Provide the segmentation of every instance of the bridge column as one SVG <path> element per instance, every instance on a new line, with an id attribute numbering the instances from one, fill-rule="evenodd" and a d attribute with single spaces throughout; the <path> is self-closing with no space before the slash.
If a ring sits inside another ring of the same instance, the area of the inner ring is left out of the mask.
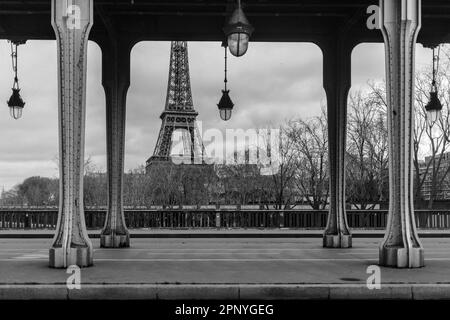
<path id="1" fill-rule="evenodd" d="M 63 268 L 73 264 L 84 268 L 93 264 L 93 254 L 92 245 L 87 234 L 84 217 L 83 193 L 85 114 L 86 86 L 86 68 L 88 36 L 93 22 L 93 0 L 73 0 L 70 7 L 66 1 L 52 0 L 52 25 L 56 35 L 58 51 L 59 117 L 59 145 L 60 193 L 58 222 L 52 246 L 49 251 L 49 266 L 56 268 Z"/>
<path id="2" fill-rule="evenodd" d="M 123 42 L 118 39 L 110 39 L 106 44 L 102 46 L 102 68 L 103 76 L 102 83 L 105 91 L 106 101 L 107 154 L 107 167 L 108 209 L 104 228 L 101 233 L 101 247 L 108 247 L 112 248 L 125 247 L 129 247 L 130 239 L 129 232 L 126 227 L 123 209 L 123 183 L 124 161 L 125 128 L 126 112 L 126 99 L 127 93 L 130 83 L 130 58 L 131 46 L 127 41 Z"/>
<path id="3" fill-rule="evenodd" d="M 323 246 L 329 248 L 348 248 L 352 246 L 352 236 L 347 223 L 346 211 L 345 206 L 346 202 L 345 189 L 345 164 L 346 142 L 347 102 L 348 94 L 351 84 L 351 54 L 353 46 L 348 43 L 338 35 L 334 39 L 330 39 L 321 46 L 323 54 L 323 79 L 327 100 L 328 136 L 329 162 L 330 205 L 327 223 L 323 238 Z"/>
<path id="4" fill-rule="evenodd" d="M 421 0 L 401 0 L 397 1 L 381 0 L 382 31 L 385 40 L 388 113 L 389 145 L 389 172 L 390 180 L 389 213 L 386 233 L 379 252 L 379 264 L 385 266 L 403 268 L 412 268 L 424 266 L 424 251 L 418 237 L 414 219 L 413 196 L 413 169 L 412 162 L 414 115 L 414 71 L 416 38 L 421 26 Z"/>

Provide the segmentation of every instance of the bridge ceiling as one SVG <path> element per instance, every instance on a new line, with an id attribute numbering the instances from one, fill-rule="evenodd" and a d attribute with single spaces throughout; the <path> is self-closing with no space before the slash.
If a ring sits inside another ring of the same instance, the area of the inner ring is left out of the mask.
<path id="1" fill-rule="evenodd" d="M 109 29 L 114 29 L 114 34 L 136 42 L 142 40 L 182 40 L 221 41 L 223 37 L 222 28 L 235 1 L 226 0 L 95 0 L 95 22 L 91 34 L 93 40 L 100 41 L 106 37 Z M 253 41 L 306 41 L 319 42 L 326 37 L 335 37 L 338 31 L 342 31 L 356 43 L 365 42 L 382 41 L 380 32 L 376 30 L 367 30 L 366 25 L 367 14 L 366 10 L 369 5 L 378 4 L 376 0 L 242 0 L 246 14 L 256 30 L 252 38 Z M 50 0 L 0 0 L 0 38 L 22 37 L 30 39 L 54 39 L 54 34 L 50 24 Z M 450 42 L 450 0 L 423 0 L 423 26 L 418 42 Z"/>

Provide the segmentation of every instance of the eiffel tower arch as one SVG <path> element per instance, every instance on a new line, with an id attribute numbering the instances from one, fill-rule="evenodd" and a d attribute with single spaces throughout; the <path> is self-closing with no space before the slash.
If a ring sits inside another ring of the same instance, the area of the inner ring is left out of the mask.
<path id="1" fill-rule="evenodd" d="M 147 171 L 152 164 L 158 162 L 172 162 L 171 153 L 173 142 L 173 133 L 179 129 L 183 130 L 183 148 L 190 158 L 188 162 L 195 163 L 198 159 L 198 155 L 203 156 L 203 145 L 201 141 L 200 135 L 196 134 L 196 119 L 198 114 L 194 109 L 190 82 L 187 41 L 172 41 L 171 46 L 170 63 L 167 92 L 165 107 L 160 117 L 162 121 L 161 127 L 153 154 L 146 162 L 146 167 Z M 200 163 L 203 162 L 201 157 Z"/>

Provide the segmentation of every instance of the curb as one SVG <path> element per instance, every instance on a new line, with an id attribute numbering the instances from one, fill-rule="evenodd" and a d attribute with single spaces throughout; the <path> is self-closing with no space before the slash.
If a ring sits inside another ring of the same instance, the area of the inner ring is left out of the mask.
<path id="1" fill-rule="evenodd" d="M 205 284 L 179 285 L 139 284 L 106 284 L 102 285 L 92 284 L 82 285 L 80 290 L 75 289 L 71 290 L 67 289 L 66 285 L 27 285 L 0 285 L 0 300 L 137 300 L 343 300 L 421 300 L 450 299 L 450 284 L 394 284 L 382 285 L 381 289 L 369 290 L 366 285 L 358 284 L 351 285 L 345 284 L 301 284 L 271 285 L 232 284 L 218 285 Z"/>

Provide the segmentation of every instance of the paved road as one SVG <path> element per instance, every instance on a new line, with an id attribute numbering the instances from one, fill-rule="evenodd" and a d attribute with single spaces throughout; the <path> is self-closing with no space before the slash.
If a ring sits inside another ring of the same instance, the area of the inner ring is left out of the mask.
<path id="1" fill-rule="evenodd" d="M 211 239 L 133 239 L 132 248 L 122 249 L 100 249 L 98 239 L 93 239 L 95 250 L 95 266 L 82 270 L 82 284 L 365 284 L 368 276 L 366 270 L 369 265 L 377 264 L 379 239 L 355 239 L 353 249 L 322 249 L 320 239 Z M 64 270 L 56 270 L 47 268 L 49 239 L 0 239 L 0 284 L 64 284 L 68 276 Z M 438 284 L 450 284 L 450 239 L 424 239 L 423 243 L 426 250 L 426 268 L 405 270 L 381 268 L 382 284 Z"/>

